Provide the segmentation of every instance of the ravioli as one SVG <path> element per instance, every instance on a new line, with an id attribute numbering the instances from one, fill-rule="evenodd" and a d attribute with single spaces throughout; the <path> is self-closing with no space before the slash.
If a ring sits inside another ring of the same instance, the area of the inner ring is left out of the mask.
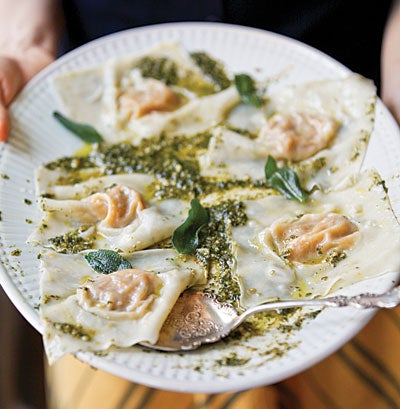
<path id="1" fill-rule="evenodd" d="M 144 270 L 149 277 L 153 276 L 156 283 L 151 292 L 151 301 L 138 313 L 133 307 L 130 314 L 122 309 L 109 310 L 101 306 L 101 301 L 93 304 L 85 302 L 82 293 L 93 281 L 110 277 L 104 276 L 94 271 L 81 255 L 65 255 L 47 251 L 42 254 L 40 263 L 42 276 L 41 283 L 42 302 L 40 312 L 44 325 L 44 345 L 51 364 L 65 354 L 86 350 L 93 351 L 105 351 L 111 346 L 128 347 L 139 342 L 156 342 L 160 328 L 181 292 L 190 286 L 204 284 L 205 274 L 200 265 L 189 258 L 184 261 L 172 250 L 164 250 L 156 250 L 138 251 L 128 259 L 135 269 Z M 105 298 L 111 299 L 110 294 L 118 297 L 118 292 L 115 286 L 109 285 L 98 291 Z M 131 287 L 137 288 L 130 278 Z"/>
<path id="2" fill-rule="evenodd" d="M 83 71 L 68 73 L 56 78 L 53 85 L 63 110 L 75 121 L 94 124 L 108 142 L 129 140 L 137 142 L 144 138 L 159 135 L 163 132 L 170 134 L 184 133 L 189 134 L 203 131 L 212 125 L 221 122 L 226 112 L 239 102 L 239 96 L 235 88 L 231 86 L 221 91 L 219 87 L 209 80 L 181 46 L 175 43 L 163 43 L 139 55 L 125 56 L 107 62 L 103 65 Z"/>
<path id="3" fill-rule="evenodd" d="M 40 199 L 40 206 L 44 215 L 38 227 L 30 236 L 28 241 L 34 244 L 52 248 L 59 252 L 70 252 L 75 253 L 79 251 L 104 248 L 128 253 L 148 247 L 171 236 L 172 232 L 184 221 L 188 210 L 188 202 L 176 199 L 166 200 L 159 203 L 153 200 L 144 200 L 146 186 L 152 182 L 153 178 L 143 175 L 119 175 L 94 178 L 87 181 L 71 185 L 53 185 L 47 188 L 46 175 L 54 173 L 42 169 L 39 173 L 38 191 L 42 192 Z M 110 194 L 114 194 L 119 191 L 117 203 L 110 199 Z M 43 197 L 50 194 L 51 198 Z"/>
<path id="4" fill-rule="evenodd" d="M 214 132 L 208 149 L 200 159 L 202 174 L 226 178 L 235 177 L 248 177 L 259 179 L 264 177 L 265 158 L 269 155 L 289 163 L 297 170 L 305 188 L 311 189 L 315 186 L 324 190 L 328 190 L 341 184 L 345 185 L 354 173 L 360 169 L 374 124 L 374 109 L 376 98 L 375 88 L 372 82 L 354 74 L 345 79 L 324 81 L 314 81 L 281 89 L 268 96 L 268 102 L 264 107 L 264 113 L 252 108 L 239 106 L 231 112 L 227 122 L 228 126 L 217 128 Z M 251 132 L 251 138 L 243 131 Z"/>
<path id="5" fill-rule="evenodd" d="M 387 197 L 379 177 L 375 172 L 370 171 L 359 174 L 351 187 L 324 193 L 316 190 L 302 207 L 277 195 L 245 202 L 246 210 L 249 220 L 247 224 L 233 229 L 232 235 L 235 246 L 236 265 L 235 272 L 241 287 L 241 303 L 245 308 L 272 300 L 323 296 L 333 291 L 377 275 L 395 271 L 399 268 L 400 240 L 400 229 L 388 202 Z"/>
<path id="6" fill-rule="evenodd" d="M 106 353 L 113 346 L 125 348 L 141 342 L 155 343 L 162 325 L 180 294 L 192 285 L 232 305 L 240 312 L 270 300 L 320 297 L 370 278 L 400 269 L 400 227 L 391 209 L 384 183 L 374 169 L 359 173 L 374 123 L 376 91 L 372 82 L 356 74 L 344 78 L 281 86 L 271 91 L 248 77 L 258 102 L 257 107 L 249 105 L 235 86 L 235 76 L 220 62 L 202 52 L 189 53 L 177 43 L 164 43 L 139 54 L 119 57 L 87 70 L 67 73 L 56 78 L 53 85 L 64 112 L 76 121 L 90 124 L 100 131 L 105 140 L 69 157 L 58 158 L 38 168 L 35 175 L 37 200 L 42 216 L 27 242 L 40 249 L 41 291 L 40 315 L 44 325 L 44 342 L 49 361 L 53 362 L 65 354 L 86 351 Z M 96 272 L 86 260 L 96 250 L 108 252 L 126 261 L 110 271 Z M 177 230 L 189 232 L 183 250 L 176 246 L 173 237 Z M 199 222 L 192 206 L 192 199 L 203 211 Z"/>

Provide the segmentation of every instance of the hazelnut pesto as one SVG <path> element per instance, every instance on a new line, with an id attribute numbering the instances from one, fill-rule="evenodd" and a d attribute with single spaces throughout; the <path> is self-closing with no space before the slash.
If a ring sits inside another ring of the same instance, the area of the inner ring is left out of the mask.
<path id="1" fill-rule="evenodd" d="M 152 78 L 163 82 L 167 85 L 181 87 L 186 89 L 194 93 L 198 96 L 203 96 L 212 94 L 230 86 L 230 81 L 224 71 L 222 65 L 205 53 L 195 53 L 191 55 L 193 61 L 200 69 L 207 79 L 205 79 L 192 70 L 180 67 L 172 60 L 165 56 L 159 57 L 154 57 L 146 56 L 140 59 L 133 67 L 139 70 L 144 78 Z"/>
<path id="2" fill-rule="evenodd" d="M 215 294 L 218 300 L 224 302 L 228 302 L 238 307 L 240 293 L 239 282 L 233 277 L 232 270 L 233 262 L 231 231 L 232 227 L 240 226 L 246 224 L 247 220 L 244 203 L 239 201 L 227 200 L 209 208 L 210 222 L 200 233 L 199 240 L 199 245 L 195 253 L 196 258 L 202 263 L 207 266 L 209 270 L 208 275 L 209 279 L 205 291 Z"/>
<path id="3" fill-rule="evenodd" d="M 65 174 L 58 180 L 58 184 L 71 184 L 83 181 L 97 172 L 98 176 L 107 175 L 138 173 L 150 174 L 156 177 L 154 183 L 148 187 L 147 196 L 161 200 L 171 198 L 189 199 L 198 196 L 204 196 L 211 193 L 225 191 L 234 187 L 251 188 L 267 187 L 267 182 L 263 180 L 254 180 L 248 179 L 219 181 L 214 179 L 201 176 L 197 157 L 207 149 L 212 134 L 209 130 L 192 136 L 180 135 L 171 137 L 164 135 L 157 137 L 143 139 L 138 145 L 133 145 L 127 142 L 115 144 L 102 143 L 94 146 L 92 151 L 85 157 L 71 156 L 47 164 L 46 168 L 50 170 L 62 170 Z"/>
<path id="4" fill-rule="evenodd" d="M 89 228 L 81 225 L 78 229 L 68 232 L 66 234 L 54 237 L 49 239 L 49 242 L 57 252 L 64 254 L 76 254 L 82 251 L 92 249 L 94 245 L 94 241 L 92 235 L 86 235 L 83 238 L 82 233 Z"/>
<path id="5" fill-rule="evenodd" d="M 74 325 L 69 323 L 65 323 L 55 322 L 53 324 L 54 328 L 58 330 L 63 332 L 64 334 L 68 334 L 75 338 L 81 339 L 83 341 L 88 342 L 92 339 L 94 335 L 94 331 L 83 328 L 81 325 Z"/>

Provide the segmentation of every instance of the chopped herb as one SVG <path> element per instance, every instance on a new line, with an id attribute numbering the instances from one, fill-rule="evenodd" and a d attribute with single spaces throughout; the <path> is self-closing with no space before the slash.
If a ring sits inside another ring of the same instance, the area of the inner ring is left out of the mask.
<path id="1" fill-rule="evenodd" d="M 1 174 L 1 178 L 6 180 L 10 179 L 8 175 L 3 173 Z"/>
<path id="2" fill-rule="evenodd" d="M 156 79 L 164 82 L 168 85 L 176 85 L 179 79 L 178 75 L 178 71 L 175 62 L 168 58 L 164 57 L 155 58 L 146 56 L 137 63 L 135 67 L 139 69 L 143 77 L 148 77 Z"/>
<path id="3" fill-rule="evenodd" d="M 103 141 L 103 138 L 94 127 L 88 124 L 84 124 L 73 121 L 64 116 L 60 112 L 55 111 L 52 116 L 59 122 L 67 129 L 73 133 L 77 136 L 83 141 L 90 144 L 98 143 Z"/>
<path id="4" fill-rule="evenodd" d="M 53 246 L 56 251 L 65 254 L 75 254 L 80 252 L 84 250 L 88 250 L 93 248 L 93 238 L 89 236 L 90 237 L 84 237 L 80 234 L 86 229 L 83 225 L 80 229 L 74 230 L 63 235 L 57 236 L 49 239 L 49 243 Z M 47 226 L 42 225 L 46 228 Z"/>
<path id="5" fill-rule="evenodd" d="M 44 295 L 42 299 L 42 304 L 46 304 L 52 301 L 53 300 L 59 300 L 61 297 L 57 295 L 54 295 L 50 294 L 52 295 L 46 294 L 48 295 Z"/>
<path id="6" fill-rule="evenodd" d="M 249 362 L 250 358 L 239 358 L 236 353 L 232 353 L 228 356 L 224 357 L 220 360 L 216 360 L 217 365 L 228 366 L 240 366 L 245 364 Z"/>
<path id="7" fill-rule="evenodd" d="M 28 199 L 25 198 L 24 201 L 25 204 L 30 205 L 32 204 L 32 201 Z"/>
<path id="8" fill-rule="evenodd" d="M 82 171 L 80 170 L 89 169 L 94 167 L 97 165 L 88 156 L 84 157 L 79 157 L 73 156 L 71 157 L 63 157 L 56 160 L 57 161 L 50 162 L 45 165 L 46 169 L 53 170 L 57 169 L 62 170 L 69 172 Z"/>
<path id="9" fill-rule="evenodd" d="M 19 249 L 16 249 L 10 252 L 11 256 L 20 256 L 22 253 L 23 252 Z"/>
<path id="10" fill-rule="evenodd" d="M 207 77 L 209 77 L 217 86 L 219 91 L 227 88 L 231 85 L 231 81 L 228 77 L 222 64 L 209 56 L 206 52 L 195 52 L 190 54 L 191 57 Z"/>
<path id="11" fill-rule="evenodd" d="M 333 251 L 328 252 L 327 256 L 325 260 L 328 263 L 332 265 L 332 267 L 336 267 L 336 266 L 340 261 L 344 260 L 347 256 L 345 252 L 341 252 L 333 250 Z"/>
<path id="12" fill-rule="evenodd" d="M 42 198 L 46 198 L 51 199 L 55 198 L 55 195 L 53 194 L 47 193 L 45 193 L 41 195 Z"/>
<path id="13" fill-rule="evenodd" d="M 53 325 L 55 329 L 64 333 L 64 334 L 68 334 L 75 338 L 77 338 L 83 341 L 89 342 L 93 338 L 94 332 L 90 330 L 85 329 L 82 325 L 71 324 L 69 323 L 64 323 L 54 322 Z"/>
<path id="14" fill-rule="evenodd" d="M 131 263 L 125 258 L 118 253 L 113 250 L 101 249 L 89 253 L 84 256 L 86 260 L 93 269 L 97 272 L 103 274 L 109 274 L 116 271 L 126 269 L 131 269 L 132 267 Z"/>

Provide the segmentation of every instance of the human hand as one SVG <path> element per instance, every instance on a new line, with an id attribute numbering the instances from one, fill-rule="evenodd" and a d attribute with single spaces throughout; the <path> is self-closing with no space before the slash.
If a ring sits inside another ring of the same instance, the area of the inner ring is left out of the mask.
<path id="1" fill-rule="evenodd" d="M 51 62 L 55 58 L 44 50 L 33 48 L 26 52 L 22 58 L 6 56 L 0 56 L 0 141 L 4 141 L 7 139 L 9 131 L 9 122 L 8 107 L 17 94 L 21 89 L 34 75 Z"/>
<path id="2" fill-rule="evenodd" d="M 10 103 L 22 86 L 23 82 L 22 77 L 22 73 L 16 61 L 7 57 L 0 57 L 0 141 L 5 141 L 8 135 L 9 123 L 7 108 Z"/>
<path id="3" fill-rule="evenodd" d="M 391 112 L 398 123 L 400 124 L 400 0 L 394 2 L 393 9 L 386 26 L 382 47 L 382 68 L 381 73 L 382 79 L 381 96 L 383 101 Z"/>
<path id="4" fill-rule="evenodd" d="M 0 0 L 0 141 L 5 141 L 8 135 L 9 125 L 8 107 L 17 94 L 28 81 L 43 68 L 55 59 L 58 38 L 63 27 L 63 21 L 59 0 L 39 0 L 35 1 L 29 0 Z"/>

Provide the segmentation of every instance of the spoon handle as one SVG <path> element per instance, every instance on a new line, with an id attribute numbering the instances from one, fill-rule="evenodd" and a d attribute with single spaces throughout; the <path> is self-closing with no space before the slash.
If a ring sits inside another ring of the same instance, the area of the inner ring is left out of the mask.
<path id="1" fill-rule="evenodd" d="M 376 294 L 366 293 L 353 296 L 345 296 L 341 295 L 316 299 L 301 299 L 284 301 L 280 301 L 263 304 L 249 309 L 236 318 L 235 326 L 239 325 L 251 315 L 260 312 L 271 310 L 275 310 L 300 307 L 308 306 L 315 307 L 321 307 L 325 306 L 330 307 L 344 307 L 349 306 L 357 308 L 392 308 L 398 306 L 400 303 L 400 286 L 399 286 L 383 294 Z"/>

